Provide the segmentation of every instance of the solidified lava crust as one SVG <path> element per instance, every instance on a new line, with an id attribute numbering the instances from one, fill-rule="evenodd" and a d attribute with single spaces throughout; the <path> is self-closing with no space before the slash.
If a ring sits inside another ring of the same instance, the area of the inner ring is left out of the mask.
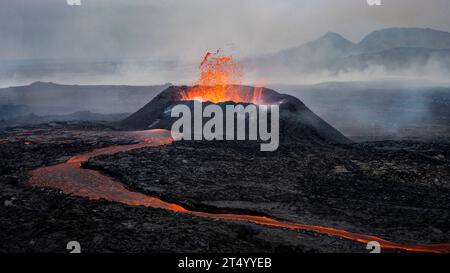
<path id="1" fill-rule="evenodd" d="M 382 238 L 405 243 L 434 243 L 449 242 L 449 203 L 450 189 L 447 183 L 450 172 L 447 161 L 450 145 L 439 143 L 394 142 L 368 143 L 337 147 L 321 147 L 298 145 L 285 145 L 275 153 L 270 155 L 257 151 L 257 147 L 250 143 L 238 143 L 222 142 L 210 143 L 178 142 L 168 146 L 145 148 L 125 153 L 92 158 L 83 167 L 96 169 L 120 179 L 130 189 L 193 208 L 207 206 L 221 210 L 245 209 L 259 212 L 296 223 L 309 223 L 340 228 L 366 234 L 382 234 Z"/>
<path id="2" fill-rule="evenodd" d="M 129 190 L 153 196 L 191 208 L 200 207 L 215 208 L 219 211 L 245 210 L 259 212 L 292 222 L 312 224 L 340 228 L 366 234 L 375 234 L 385 239 L 405 244 L 449 242 L 449 178 L 450 143 L 396 142 L 385 141 L 380 142 L 324 147 L 301 145 L 283 145 L 278 152 L 271 154 L 260 153 L 252 143 L 177 143 L 160 147 L 148 147 L 110 155 L 100 155 L 83 164 L 83 168 L 97 169 L 123 183 Z M 53 165 L 66 161 L 72 156 L 97 148 L 127 143 L 123 140 L 106 137 L 100 141 L 83 133 L 73 137 L 62 127 L 63 139 L 25 145 L 20 138 L 11 139 L 1 144 L 2 182 L 0 215 L 2 252 L 66 252 L 65 244 L 75 238 L 81 242 L 86 252 L 184 252 L 366 252 L 364 245 L 330 236 L 302 230 L 277 229 L 241 222 L 216 221 L 185 214 L 150 208 L 129 206 L 103 200 L 91 201 L 84 198 L 66 195 L 56 190 L 25 187 L 28 172 L 43 165 Z"/>

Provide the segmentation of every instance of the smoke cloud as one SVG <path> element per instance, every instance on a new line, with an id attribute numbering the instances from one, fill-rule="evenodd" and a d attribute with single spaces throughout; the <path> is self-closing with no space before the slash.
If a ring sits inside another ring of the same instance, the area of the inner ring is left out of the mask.
<path id="1" fill-rule="evenodd" d="M 284 1 L 268 0 L 230 0 L 226 1 L 212 0 L 167 0 L 163 1 L 135 0 L 81 0 L 81 6 L 68 6 L 65 0 L 3 0 L 0 9 L 0 63 L 0 86 L 11 85 L 38 80 L 49 80 L 70 83 L 104 83 L 157 84 L 165 82 L 190 83 L 196 73 L 196 63 L 206 51 L 221 48 L 239 59 L 286 49 L 315 39 L 329 31 L 337 32 L 356 43 L 371 31 L 392 26 L 409 27 L 427 27 L 450 31 L 450 6 L 447 0 L 424 1 L 420 0 L 384 0 L 381 7 L 369 7 L 365 0 L 336 1 L 332 0 L 288 0 Z"/>

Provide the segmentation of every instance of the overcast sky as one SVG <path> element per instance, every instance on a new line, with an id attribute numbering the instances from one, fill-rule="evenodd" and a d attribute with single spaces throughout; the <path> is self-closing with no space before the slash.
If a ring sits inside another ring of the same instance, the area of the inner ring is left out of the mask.
<path id="1" fill-rule="evenodd" d="M 150 0 L 81 0 L 82 6 L 68 6 L 65 0 L 0 0 L 0 60 L 31 59 L 108 59 L 117 60 L 142 58 L 151 59 L 186 59 L 197 60 L 208 50 L 223 48 L 239 57 L 275 51 L 298 45 L 316 38 L 329 31 L 334 31 L 355 42 L 371 31 L 387 27 L 427 27 L 450 31 L 450 0 L 382 0 L 384 6 L 372 7 L 368 6 L 365 0 L 167 0 L 154 1 Z"/>

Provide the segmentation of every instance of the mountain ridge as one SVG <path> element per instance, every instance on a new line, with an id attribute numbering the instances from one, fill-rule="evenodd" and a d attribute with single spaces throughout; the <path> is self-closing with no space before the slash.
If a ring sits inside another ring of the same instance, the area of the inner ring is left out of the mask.
<path id="1" fill-rule="evenodd" d="M 329 32 L 317 39 L 298 46 L 272 53 L 248 58 L 243 63 L 251 70 L 258 72 L 262 75 L 306 74 L 326 71 L 330 74 L 334 74 L 363 71 L 372 67 L 385 70 L 390 73 L 411 68 L 416 69 L 415 73 L 422 74 L 421 69 L 430 66 L 436 69 L 446 69 L 450 71 L 450 32 L 441 31 L 428 28 L 386 28 L 369 33 L 358 43 L 354 43 L 337 33 Z"/>

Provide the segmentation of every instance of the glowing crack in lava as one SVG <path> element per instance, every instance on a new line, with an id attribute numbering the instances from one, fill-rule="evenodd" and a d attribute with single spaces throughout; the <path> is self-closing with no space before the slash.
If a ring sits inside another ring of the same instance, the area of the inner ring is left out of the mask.
<path id="1" fill-rule="evenodd" d="M 339 237 L 363 243 L 378 241 L 383 249 L 397 249 L 417 252 L 450 253 L 450 244 L 426 244 L 408 245 L 392 242 L 375 236 L 355 233 L 344 230 L 322 226 L 294 223 L 261 216 L 239 214 L 211 213 L 189 210 L 179 205 L 163 201 L 159 198 L 148 196 L 144 194 L 128 190 L 122 183 L 95 170 L 81 169 L 81 163 L 94 156 L 117 153 L 145 147 L 164 145 L 173 142 L 169 131 L 163 130 L 149 130 L 144 133 L 149 139 L 143 142 L 135 144 L 113 146 L 96 149 L 92 151 L 71 157 L 67 162 L 51 166 L 38 168 L 31 171 L 28 185 L 33 186 L 55 188 L 61 190 L 65 193 L 88 198 L 92 200 L 104 199 L 129 205 L 151 207 L 213 219 L 247 222 L 266 226 L 310 231 Z"/>
<path id="2" fill-rule="evenodd" d="M 261 104 L 261 88 L 255 87 L 255 89 L 252 93 L 244 92 L 236 85 L 242 84 L 242 69 L 240 63 L 235 61 L 232 56 L 223 56 L 219 48 L 215 53 L 207 52 L 203 58 L 199 66 L 200 72 L 199 78 L 195 86 L 184 91 L 180 94 L 180 100 L 191 100 L 200 99 L 203 101 L 209 101 L 215 103 L 230 101 L 237 103 L 248 103 Z"/>

